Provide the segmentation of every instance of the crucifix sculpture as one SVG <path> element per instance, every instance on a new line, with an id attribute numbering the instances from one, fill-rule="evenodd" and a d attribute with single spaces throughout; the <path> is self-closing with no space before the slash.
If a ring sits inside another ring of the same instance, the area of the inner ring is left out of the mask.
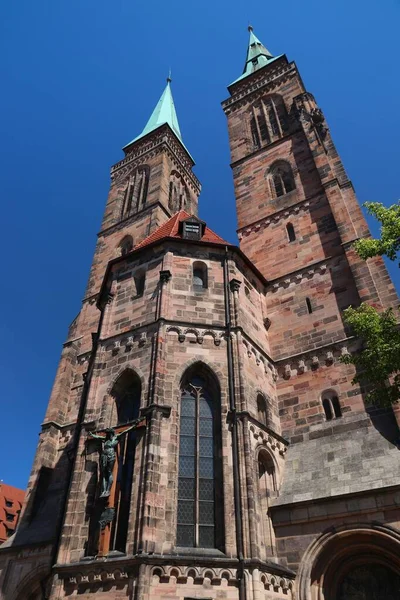
<path id="1" fill-rule="evenodd" d="M 145 419 L 141 418 L 134 421 L 129 424 L 106 429 L 101 432 L 95 433 L 89 432 L 87 437 L 100 441 L 102 445 L 100 453 L 100 490 L 99 499 L 104 499 L 105 503 L 99 521 L 100 529 L 99 546 L 97 555 L 100 557 L 106 556 L 110 548 L 111 532 L 111 526 L 115 516 L 116 508 L 118 503 L 117 480 L 119 457 L 119 442 L 121 437 L 132 430 L 145 425 Z"/>

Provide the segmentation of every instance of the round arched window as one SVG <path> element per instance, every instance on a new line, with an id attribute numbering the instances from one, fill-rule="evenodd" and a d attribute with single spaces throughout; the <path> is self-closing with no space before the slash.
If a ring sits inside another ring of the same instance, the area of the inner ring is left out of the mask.
<path id="1" fill-rule="evenodd" d="M 359 565 L 352 568 L 346 573 L 339 585 L 338 591 L 337 600 L 398 600 L 400 597 L 400 576 L 384 564 L 369 564 Z"/>

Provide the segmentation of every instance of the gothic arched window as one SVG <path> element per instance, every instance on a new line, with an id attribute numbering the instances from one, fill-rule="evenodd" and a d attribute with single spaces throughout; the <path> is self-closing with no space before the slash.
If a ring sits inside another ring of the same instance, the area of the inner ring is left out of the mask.
<path id="1" fill-rule="evenodd" d="M 326 420 L 330 420 L 339 418 L 342 416 L 342 412 L 337 394 L 333 391 L 326 391 L 321 395 L 322 403 L 324 409 Z"/>
<path id="2" fill-rule="evenodd" d="M 188 193 L 187 188 L 182 178 L 178 172 L 172 170 L 170 177 L 169 189 L 168 206 L 172 213 L 177 212 L 181 210 L 187 210 L 189 206 L 189 197 Z"/>
<path id="3" fill-rule="evenodd" d="M 122 218 L 126 218 L 131 215 L 143 209 L 146 203 L 150 170 L 148 166 L 145 165 L 138 168 L 129 178 L 127 186 L 125 190 L 122 211 Z"/>
<path id="4" fill-rule="evenodd" d="M 125 551 L 128 528 L 135 458 L 139 432 L 133 430 L 120 438 L 118 457 L 118 469 L 115 504 L 115 513 L 116 517 L 113 522 L 111 531 L 110 550 Z M 138 418 L 139 414 L 141 393 L 141 383 L 139 377 L 131 370 L 125 370 L 114 384 L 111 394 L 114 398 L 116 408 L 113 412 L 112 420 L 118 425 L 124 425 Z"/>
<path id="5" fill-rule="evenodd" d="M 279 161 L 271 166 L 270 171 L 271 190 L 274 197 L 279 197 L 284 195 L 294 190 L 296 188 L 293 173 L 291 167 L 289 163 L 285 161 Z"/>
<path id="6" fill-rule="evenodd" d="M 223 548 L 223 498 L 222 475 L 220 402 L 218 387 L 214 378 L 208 370 L 192 368 L 183 379 L 180 410 L 179 455 L 177 526 L 177 546 L 211 548 Z"/>
<path id="7" fill-rule="evenodd" d="M 287 132 L 288 126 L 287 111 L 282 97 L 275 95 L 265 97 L 252 106 L 251 112 L 250 123 L 251 136 L 253 147 L 256 149 L 268 144 L 283 136 Z"/>

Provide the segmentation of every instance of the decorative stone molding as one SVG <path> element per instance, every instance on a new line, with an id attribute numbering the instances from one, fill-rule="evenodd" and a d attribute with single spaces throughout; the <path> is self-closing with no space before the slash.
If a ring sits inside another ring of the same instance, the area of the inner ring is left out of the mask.
<path id="1" fill-rule="evenodd" d="M 261 584 L 263 585 L 265 590 L 277 593 L 282 593 L 286 595 L 290 593 L 290 596 L 292 596 L 293 588 L 293 583 L 291 580 L 267 573 L 262 573 L 260 579 Z"/>
<path id="2" fill-rule="evenodd" d="M 178 326 L 172 325 L 167 328 L 167 333 L 173 332 L 178 334 L 178 341 L 182 343 L 186 340 L 187 336 L 191 334 L 195 337 L 197 343 L 202 344 L 206 336 L 212 337 L 216 346 L 220 346 L 221 342 L 224 338 L 224 332 L 220 332 L 208 329 L 200 329 L 193 327 L 183 328 Z"/>
<path id="3" fill-rule="evenodd" d="M 78 364 L 81 365 L 82 365 L 89 362 L 91 354 L 91 351 L 89 351 L 78 355 L 77 360 Z"/>
<path id="4" fill-rule="evenodd" d="M 84 303 L 85 301 L 87 302 L 91 305 L 97 304 L 96 303 L 98 299 L 99 295 L 97 292 L 96 294 L 95 294 L 84 299 Z"/>
<path id="5" fill-rule="evenodd" d="M 304 373 L 306 368 L 305 361 L 303 360 L 299 360 L 298 364 L 298 368 L 297 369 L 298 373 Z"/>
<path id="6" fill-rule="evenodd" d="M 243 237 L 246 237 L 252 233 L 256 233 L 270 226 L 288 218 L 293 215 L 298 215 L 302 211 L 306 212 L 309 208 L 312 200 L 309 199 L 301 201 L 294 206 L 290 207 L 286 210 L 281 211 L 252 224 L 252 225 L 241 230 L 237 233 L 240 241 Z M 315 202 L 318 202 L 319 198 L 317 198 Z"/>
<path id="7" fill-rule="evenodd" d="M 162 283 L 166 283 L 171 279 L 172 275 L 170 270 L 161 270 L 159 274 L 160 280 Z"/>
<path id="8" fill-rule="evenodd" d="M 118 354 L 123 350 L 127 352 L 131 351 L 135 346 L 142 347 L 146 344 L 150 334 L 146 331 L 137 331 L 133 333 L 129 331 L 129 334 L 121 334 L 121 336 L 116 339 L 110 339 L 102 341 L 99 347 L 99 352 L 110 352 L 114 355 Z"/>
<path id="9" fill-rule="evenodd" d="M 334 356 L 332 351 L 328 351 L 326 354 L 326 364 L 329 365 L 333 364 L 334 360 Z"/>
<path id="10" fill-rule="evenodd" d="M 131 151 L 120 161 L 111 168 L 111 176 L 112 184 L 118 183 L 129 175 L 136 168 L 162 152 L 167 153 L 177 167 L 184 167 L 185 173 L 188 180 L 187 182 L 193 190 L 198 194 L 201 188 L 200 182 L 192 171 L 193 163 L 180 144 L 168 130 L 164 129 L 153 135 L 147 142 L 143 139 L 142 143 L 137 143 L 136 147 Z"/>
<path id="11" fill-rule="evenodd" d="M 312 358 L 311 363 L 313 369 L 315 369 L 319 367 L 319 357 L 316 355 L 315 354 Z"/>
<path id="12" fill-rule="evenodd" d="M 273 365 L 268 359 L 267 357 L 263 356 L 260 351 L 253 346 L 247 339 L 243 338 L 242 340 L 245 347 L 248 358 L 254 358 L 257 365 L 263 365 L 264 373 L 271 375 L 274 381 L 277 379 L 275 367 Z"/>
<path id="13" fill-rule="evenodd" d="M 236 574 L 236 569 L 228 568 L 215 568 L 194 566 L 180 566 L 160 565 L 153 568 L 152 573 L 152 577 L 158 579 L 159 583 L 163 584 L 167 584 L 174 580 L 180 583 L 187 583 L 190 578 L 195 585 L 203 585 L 208 580 L 211 585 L 222 585 L 229 582 L 230 585 L 236 585 L 237 581 Z"/>
<path id="14" fill-rule="evenodd" d="M 276 438 L 272 432 L 270 431 L 267 432 L 262 429 L 251 422 L 249 422 L 249 429 L 254 439 L 259 444 L 261 444 L 270 450 L 272 453 L 277 452 L 282 456 L 287 452 L 287 445 L 282 441 Z"/>
<path id="15" fill-rule="evenodd" d="M 285 379 L 298 375 L 300 375 L 309 370 L 316 370 L 324 366 L 330 367 L 337 362 L 340 357 L 349 354 L 348 345 L 351 340 L 345 340 L 343 345 L 339 342 L 323 348 L 319 350 L 310 350 L 309 353 L 304 353 L 303 355 L 278 361 L 278 368 L 279 376 Z"/>
<path id="16" fill-rule="evenodd" d="M 258 76 L 254 74 L 252 78 L 252 83 L 250 86 L 248 81 L 238 82 L 229 87 L 235 88 L 232 96 L 222 103 L 223 109 L 227 115 L 244 105 L 248 104 L 249 99 L 246 97 L 262 88 L 261 94 L 270 93 L 283 84 L 285 80 L 289 80 L 290 72 L 295 69 L 293 63 L 282 63 L 281 61 L 274 65 L 270 65 L 270 70 L 266 73 L 261 71 Z M 252 101 L 257 99 L 258 95 L 253 95 Z"/>
<path id="17" fill-rule="evenodd" d="M 328 271 L 329 267 L 325 262 L 312 266 L 311 268 L 307 267 L 297 272 L 290 274 L 290 275 L 272 282 L 271 286 L 270 286 L 273 292 L 277 291 L 281 288 L 288 288 L 292 284 L 297 284 L 301 283 L 305 279 L 309 279 L 313 278 L 316 274 L 322 275 Z"/>
<path id="18" fill-rule="evenodd" d="M 126 582 L 129 578 L 128 572 L 120 569 L 110 570 L 96 570 L 98 569 L 87 572 L 79 572 L 75 574 L 60 574 L 60 576 L 64 581 L 65 586 L 78 587 L 81 585 L 96 585 L 113 582 L 117 583 Z"/>
<path id="19" fill-rule="evenodd" d="M 119 353 L 119 352 L 121 349 L 121 340 L 115 340 L 113 346 L 112 352 L 114 355 Z"/>
<path id="20" fill-rule="evenodd" d="M 235 278 L 231 279 L 229 283 L 231 292 L 233 293 L 235 292 L 239 292 L 240 288 L 242 282 L 237 279 L 233 279 Z"/>

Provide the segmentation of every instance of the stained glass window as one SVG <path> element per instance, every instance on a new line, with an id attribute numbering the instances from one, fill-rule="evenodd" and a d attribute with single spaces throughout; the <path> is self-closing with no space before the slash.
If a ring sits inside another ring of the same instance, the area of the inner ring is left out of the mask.
<path id="1" fill-rule="evenodd" d="M 177 528 L 177 545 L 187 547 L 199 547 L 212 548 L 216 547 L 215 488 L 215 479 L 217 463 L 215 433 L 216 429 L 215 414 L 215 406 L 203 380 L 199 378 L 192 378 L 182 393 L 181 402 L 180 426 L 179 467 L 178 492 Z"/>

